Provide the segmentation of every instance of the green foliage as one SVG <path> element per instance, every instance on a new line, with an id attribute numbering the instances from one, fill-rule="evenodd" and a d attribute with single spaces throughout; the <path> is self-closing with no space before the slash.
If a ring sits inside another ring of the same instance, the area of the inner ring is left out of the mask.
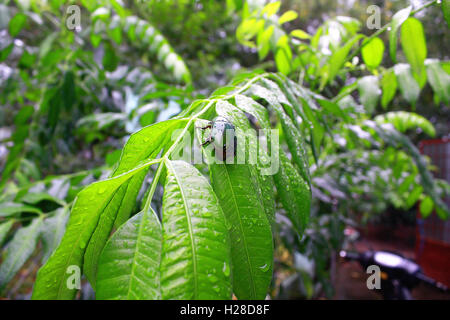
<path id="1" fill-rule="evenodd" d="M 396 112 L 389 112 L 385 114 L 377 116 L 373 119 L 379 124 L 386 123 L 391 123 L 395 128 L 397 130 L 403 133 L 410 129 L 416 128 L 420 128 L 427 134 L 433 138 L 436 134 L 434 126 L 425 118 L 417 114 L 409 112 L 401 111 Z"/>
<path id="2" fill-rule="evenodd" d="M 427 17 L 413 18 L 413 14 L 438 4 L 433 0 L 414 10 L 410 7 L 397 12 L 389 23 L 368 37 L 362 33 L 362 22 L 352 17 L 334 16 L 313 28 L 305 25 L 305 10 L 289 10 L 289 2 L 232 1 L 220 2 L 163 1 L 129 2 L 82 0 L 82 27 L 68 31 L 64 15 L 66 7 L 59 1 L 0 5 L 0 57 L 1 67 L 7 66 L 6 76 L 0 79 L 0 154 L 2 173 L 0 184 L 0 245 L 2 249 L 0 288 L 8 297 L 16 297 L 14 276 L 22 269 L 29 273 L 41 264 L 34 287 L 32 299 L 78 299 L 77 290 L 68 288 L 68 267 L 79 266 L 98 299 L 230 299 L 234 294 L 238 299 L 291 298 L 291 291 L 301 289 L 303 298 L 332 293 L 329 278 L 330 259 L 345 241 L 343 227 L 356 221 L 366 222 L 392 207 L 406 212 L 418 204 L 424 218 L 435 212 L 443 219 L 449 218 L 448 208 L 441 198 L 450 191 L 448 184 L 431 176 L 432 167 L 413 144 L 425 134 L 440 137 L 450 98 L 449 62 L 436 59 L 432 39 L 423 27 Z M 238 154 L 244 155 L 246 164 L 217 163 L 209 147 L 202 148 L 203 163 L 194 163 L 178 156 L 194 144 L 194 153 L 208 133 L 207 124 L 217 115 L 227 117 L 244 143 L 237 143 Z M 275 173 L 267 175 L 267 158 L 276 162 Z M 257 147 L 256 138 L 267 139 L 269 150 Z M 448 1 L 442 3 L 443 17 L 448 18 Z M 392 66 L 383 58 L 388 44 Z M 291 275 L 286 279 L 278 278 L 281 273 Z M 232 31 L 243 46 L 237 46 Z M 401 111 L 413 107 L 417 113 Z M 186 141 L 187 134 L 195 137 L 193 141 Z M 229 76 L 238 74 L 227 86 Z M 397 50 L 399 33 L 402 50 Z M 261 129 L 257 136 L 250 129 Z M 276 69 L 281 73 L 263 73 Z M 271 137 L 274 127 L 279 134 Z"/>
<path id="3" fill-rule="evenodd" d="M 346 94 L 357 88 L 360 90 L 362 104 L 371 112 L 375 112 L 377 106 L 378 82 L 382 83 L 382 106 L 385 110 L 394 97 L 397 84 L 405 99 L 415 109 L 421 91 L 428 81 L 436 94 L 435 104 L 447 101 L 443 96 L 443 91 L 437 83 L 435 74 L 435 79 L 428 78 L 427 74 L 431 72 L 426 68 L 427 46 L 422 23 L 417 19 L 410 16 L 432 5 L 434 2 L 427 3 L 413 11 L 411 6 L 397 12 L 390 22 L 372 36 L 368 37 L 360 33 L 361 23 L 353 18 L 339 16 L 325 22 L 312 36 L 302 30 L 296 29 L 288 34 L 265 13 L 264 9 L 277 3 L 273 2 L 261 8 L 257 7 L 250 12 L 243 10 L 243 20 L 236 33 L 238 40 L 244 45 L 257 48 L 260 60 L 265 60 L 270 49 L 274 54 L 277 69 L 284 74 L 289 75 L 299 73 L 301 81 L 315 90 L 325 93 L 337 87 L 343 90 L 349 89 Z M 385 44 L 378 36 L 383 32 L 389 30 L 389 46 L 391 59 L 396 63 L 397 59 L 398 33 L 401 33 L 401 47 L 411 69 L 407 70 L 406 65 L 402 63 L 394 66 L 395 73 L 385 69 L 382 65 Z M 359 79 L 357 86 L 342 88 L 342 83 L 353 74 L 357 74 L 360 69 L 366 69 L 377 77 Z M 445 88 L 448 83 L 445 73 L 439 72 L 439 78 Z M 364 65 L 358 66 L 358 60 L 354 59 L 360 52 Z M 251 40 L 256 37 L 257 47 Z M 271 14 L 276 15 L 277 9 Z M 384 79 L 379 74 L 384 74 Z"/>
<path id="4" fill-rule="evenodd" d="M 119 228 L 110 239 L 103 250 L 99 263 L 99 267 L 97 277 L 97 288 L 96 297 L 103 300 L 110 299 L 161 299 L 159 262 L 161 257 L 162 237 L 162 232 L 160 223 L 154 211 L 150 209 L 147 211 L 142 211 L 134 216 Z"/>
<path id="5" fill-rule="evenodd" d="M 301 171 L 286 159 L 282 163 L 291 171 L 308 176 L 301 141 L 301 132 L 292 124 L 292 120 L 280 104 L 292 106 L 282 92 L 295 90 L 310 100 L 309 93 L 274 75 L 259 75 L 245 82 L 236 84 L 231 93 L 206 100 L 194 102 L 178 119 L 168 120 L 145 128 L 133 135 L 125 146 L 118 166 L 111 178 L 91 185 L 79 193 L 74 204 L 67 229 L 59 247 L 39 272 L 33 295 L 33 299 L 60 299 L 73 298 L 76 291 L 65 286 L 68 277 L 66 270 L 69 265 L 83 266 L 83 271 L 95 289 L 109 286 L 108 279 L 111 275 L 100 270 L 103 263 L 107 264 L 112 250 L 121 250 L 123 259 L 133 259 L 136 253 L 133 249 L 124 253 L 120 247 L 106 244 L 115 221 L 127 219 L 141 185 L 143 176 L 151 165 L 159 164 L 142 212 L 147 212 L 160 176 L 165 180 L 162 213 L 162 247 L 146 246 L 156 251 L 151 256 L 160 256 L 160 294 L 162 298 L 178 298 L 209 299 L 230 298 L 233 291 L 239 298 L 264 298 L 271 280 L 273 257 L 271 223 L 264 204 L 272 202 L 265 185 L 271 182 L 262 178 L 259 166 L 240 164 L 209 164 L 212 185 L 188 162 L 172 160 L 176 149 L 181 142 L 185 133 L 192 132 L 193 125 L 200 120 L 202 115 L 214 114 L 226 116 L 236 124 L 239 132 L 250 126 L 247 118 L 239 109 L 242 103 L 235 105 L 231 103 L 240 95 L 247 94 L 248 99 L 255 96 L 263 99 L 276 110 L 283 125 L 289 149 Z M 309 205 L 283 202 L 299 232 L 306 223 Z M 258 108 L 258 103 L 251 98 L 245 106 L 247 112 L 257 117 L 267 117 L 267 110 Z M 299 187 L 303 190 L 300 199 L 309 202 L 309 186 L 305 183 Z M 121 297 L 124 293 L 129 298 L 150 297 L 132 294 L 128 291 L 110 296 Z M 177 128 L 182 129 L 174 141 L 168 139 Z M 297 181 L 291 181 L 293 196 L 298 192 Z M 264 88 L 268 85 L 278 90 L 276 95 Z M 132 283 L 132 276 L 127 276 L 124 281 Z M 164 152 L 160 158 L 156 158 L 162 148 Z M 273 78 L 283 89 L 267 78 Z M 99 271 L 101 286 L 97 288 Z M 158 224 L 152 223 L 152 228 L 160 228 Z M 185 274 L 188 269 L 191 276 L 186 278 Z M 151 297 L 159 297 L 152 290 Z M 103 250 L 107 257 L 101 258 Z M 111 241 L 117 241 L 115 236 Z"/>
<path id="6" fill-rule="evenodd" d="M 112 15 L 108 8 L 99 7 L 91 15 L 92 22 L 94 26 L 91 33 L 91 40 L 94 46 L 98 45 L 102 38 L 102 35 L 106 32 L 117 44 L 121 44 L 121 38 L 122 29 L 133 43 L 143 44 L 150 53 L 154 54 L 159 62 L 169 70 L 177 81 L 191 82 L 191 77 L 190 73 L 181 57 L 175 53 L 170 44 L 158 30 L 146 21 L 135 16 L 130 15 L 126 16 Z M 103 63 L 106 70 L 111 71 L 115 70 L 117 66 L 115 51 L 111 44 L 107 42 Z"/>
<path id="7" fill-rule="evenodd" d="M 381 64 L 383 57 L 385 47 L 383 42 L 380 38 L 376 37 L 365 43 L 361 50 L 362 57 L 367 67 L 371 69 L 377 68 Z"/>
<path id="8" fill-rule="evenodd" d="M 406 20 L 407 20 L 411 13 L 412 7 L 410 6 L 397 12 L 393 17 L 391 23 L 391 29 L 389 33 L 390 55 L 391 59 L 396 63 L 396 59 L 398 32 L 399 29 Z"/>

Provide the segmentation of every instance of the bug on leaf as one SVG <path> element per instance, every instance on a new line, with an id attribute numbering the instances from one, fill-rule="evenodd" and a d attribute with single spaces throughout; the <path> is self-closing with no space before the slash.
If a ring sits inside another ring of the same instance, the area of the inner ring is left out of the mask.
<path id="1" fill-rule="evenodd" d="M 213 142 L 216 156 L 218 159 L 223 161 L 225 159 L 232 156 L 233 158 L 236 154 L 237 140 L 235 132 L 235 127 L 226 117 L 218 116 L 205 127 L 199 127 L 203 130 L 207 129 L 211 129 L 209 135 L 205 141 L 201 144 L 204 148 Z"/>

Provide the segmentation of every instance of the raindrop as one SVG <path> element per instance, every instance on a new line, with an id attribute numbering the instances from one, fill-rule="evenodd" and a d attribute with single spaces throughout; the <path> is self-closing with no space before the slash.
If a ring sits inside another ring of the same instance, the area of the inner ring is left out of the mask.
<path id="1" fill-rule="evenodd" d="M 230 274 L 230 269 L 227 263 L 225 261 L 223 267 L 222 271 L 227 278 Z"/>
<path id="2" fill-rule="evenodd" d="M 268 265 L 270 264 L 265 263 L 267 264 L 263 264 L 265 265 L 259 267 L 263 272 L 267 272 L 268 271 L 270 266 Z"/>

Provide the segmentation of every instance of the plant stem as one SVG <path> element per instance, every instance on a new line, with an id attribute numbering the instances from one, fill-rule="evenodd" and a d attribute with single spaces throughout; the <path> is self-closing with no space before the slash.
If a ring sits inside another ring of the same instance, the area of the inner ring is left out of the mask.
<path id="1" fill-rule="evenodd" d="M 268 74 L 264 73 L 249 80 L 244 86 L 240 87 L 237 91 L 230 95 L 225 96 L 220 98 L 204 100 L 209 102 L 202 110 L 201 109 L 198 113 L 191 117 L 183 130 L 177 137 L 175 141 L 160 159 L 158 167 L 151 185 L 149 193 L 143 210 L 147 211 L 150 207 L 156 187 L 160 177 L 161 172 L 165 165 L 164 162 L 169 160 L 170 155 L 174 149 L 183 137 L 193 123 L 213 105 L 216 101 L 221 100 L 227 100 L 232 98 L 236 95 L 248 89 L 249 86 L 261 78 L 266 76 Z"/>

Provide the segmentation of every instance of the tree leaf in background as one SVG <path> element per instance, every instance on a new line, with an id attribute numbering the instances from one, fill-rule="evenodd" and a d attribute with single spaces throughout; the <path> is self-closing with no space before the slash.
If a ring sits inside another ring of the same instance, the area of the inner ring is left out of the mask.
<path id="1" fill-rule="evenodd" d="M 307 225 L 309 218 L 311 199 L 311 192 L 308 184 L 301 176 L 290 161 L 283 152 L 280 152 L 280 169 L 274 176 L 274 180 L 283 206 L 286 211 L 288 216 L 298 233 L 301 235 Z"/>
<path id="2" fill-rule="evenodd" d="M 434 137 L 436 133 L 434 126 L 425 118 L 413 112 L 399 111 L 389 112 L 388 113 L 376 116 L 374 120 L 379 124 L 387 123 L 391 123 L 397 130 L 403 133 L 411 129 L 419 128 L 423 130 L 427 134 L 432 137 Z"/>
<path id="3" fill-rule="evenodd" d="M 225 217 L 216 196 L 207 180 L 200 172 L 187 162 L 166 160 L 167 175 L 164 189 L 162 214 L 163 238 L 161 268 L 161 290 L 163 299 L 230 299 L 232 294 L 230 264 L 231 264 L 230 247 Z"/>
<path id="4" fill-rule="evenodd" d="M 294 10 L 290 10 L 283 13 L 278 20 L 278 22 L 280 25 L 282 24 L 296 19 L 298 16 L 297 12 L 293 11 Z"/>
<path id="5" fill-rule="evenodd" d="M 360 94 L 360 98 L 361 102 L 365 108 L 366 112 L 370 114 L 375 110 L 378 103 L 378 100 L 381 93 L 378 82 L 378 77 L 374 76 L 366 76 L 358 79 L 358 89 Z"/>
<path id="6" fill-rule="evenodd" d="M 386 109 L 388 105 L 392 100 L 395 96 L 397 89 L 397 79 L 395 73 L 391 68 L 383 73 L 381 81 L 382 91 L 381 106 L 382 104 L 383 109 Z"/>
<path id="7" fill-rule="evenodd" d="M 69 217 L 70 211 L 66 206 L 61 208 L 57 209 L 55 214 L 51 217 L 44 219 L 41 228 L 40 236 L 42 240 L 43 248 L 43 255 L 42 262 L 45 263 L 58 246 L 63 236 L 66 229 L 66 224 Z"/>
<path id="8" fill-rule="evenodd" d="M 10 219 L 5 222 L 2 222 L 0 225 L 0 247 L 1 247 L 9 231 L 14 223 L 14 220 Z"/>
<path id="9" fill-rule="evenodd" d="M 416 185 L 413 190 L 409 193 L 407 198 L 406 203 L 407 208 L 410 208 L 417 202 L 421 195 L 423 191 L 423 187 L 420 185 Z"/>
<path id="10" fill-rule="evenodd" d="M 75 77 L 73 72 L 72 71 L 68 71 L 64 73 L 64 78 L 63 82 L 61 86 L 62 96 L 62 98 L 64 102 L 64 106 L 65 110 L 70 112 L 71 109 L 77 98 L 76 96 L 75 83 Z"/>
<path id="11" fill-rule="evenodd" d="M 0 292 L 4 290 L 6 286 L 13 277 L 31 255 L 35 248 L 39 234 L 40 228 L 42 222 L 42 218 L 36 218 L 27 226 L 19 229 L 15 234 L 13 238 L 9 243 L 6 252 L 5 257 L 0 267 Z"/>
<path id="12" fill-rule="evenodd" d="M 136 39 L 140 39 L 148 46 L 148 50 L 157 56 L 159 62 L 163 64 L 166 68 L 170 70 L 177 81 L 184 81 L 187 85 L 192 81 L 190 72 L 183 60 L 174 50 L 167 40 L 163 36 L 160 32 L 146 21 L 134 16 L 127 16 L 121 20 L 123 29 L 133 43 Z M 114 23 L 111 27 L 115 28 Z"/>
<path id="13" fill-rule="evenodd" d="M 298 29 L 291 31 L 291 35 L 294 37 L 305 40 L 305 39 L 309 39 L 312 37 L 309 34 L 302 30 Z"/>
<path id="14" fill-rule="evenodd" d="M 408 18 L 403 24 L 401 28 L 401 42 L 404 53 L 407 59 L 410 64 L 415 75 L 416 80 L 421 84 L 421 80 L 425 73 L 424 62 L 426 58 L 427 54 L 427 48 L 426 43 L 425 36 L 422 24 L 418 19 L 414 18 Z"/>
<path id="15" fill-rule="evenodd" d="M 42 201 L 48 201 L 53 202 L 58 205 L 63 206 L 65 205 L 65 202 L 53 196 L 46 192 L 29 192 L 21 196 L 16 199 L 29 204 L 37 204 Z"/>
<path id="16" fill-rule="evenodd" d="M 14 48 L 14 42 L 12 42 L 8 45 L 7 45 L 0 50 L 0 62 L 2 62 L 6 60 L 13 50 Z"/>
<path id="17" fill-rule="evenodd" d="M 434 207 L 434 204 L 432 198 L 428 196 L 426 196 L 420 203 L 420 212 L 423 218 L 427 218 L 432 212 Z"/>
<path id="18" fill-rule="evenodd" d="M 269 17 L 277 13 L 280 8 L 281 3 L 280 1 L 276 1 L 276 2 L 269 3 L 266 5 L 264 7 L 262 11 L 263 15 L 265 13 Z"/>
<path id="19" fill-rule="evenodd" d="M 398 36 L 398 30 L 401 26 L 408 18 L 412 10 L 412 6 L 403 9 L 394 14 L 394 15 L 391 22 L 391 29 L 389 32 L 390 55 L 393 62 L 396 63 L 397 40 Z"/>
<path id="20" fill-rule="evenodd" d="M 160 285 L 160 264 L 162 241 L 162 234 L 161 225 L 155 212 L 151 208 L 147 211 L 142 211 L 131 218 L 116 231 L 107 243 L 100 257 L 96 283 L 97 283 L 96 298 L 102 300 L 108 299 L 121 300 L 138 300 L 143 299 L 156 300 L 161 298 Z"/>
<path id="21" fill-rule="evenodd" d="M 23 13 L 18 13 L 10 20 L 9 25 L 9 32 L 11 36 L 11 37 L 15 38 L 25 25 L 27 20 L 27 16 Z"/>
<path id="22" fill-rule="evenodd" d="M 29 133 L 29 123 L 32 116 L 34 112 L 34 108 L 31 106 L 23 106 L 19 111 L 15 117 L 14 122 L 16 129 L 12 136 L 13 147 L 11 147 L 5 164 L 3 170 L 0 183 L 0 191 L 5 183 L 20 164 L 21 155 L 23 152 L 25 142 L 28 137 Z"/>
<path id="23" fill-rule="evenodd" d="M 276 51 L 275 56 L 275 60 L 277 68 L 280 72 L 286 75 L 288 75 L 291 71 L 291 61 L 289 57 L 289 55 L 285 47 L 278 47 Z"/>
<path id="24" fill-rule="evenodd" d="M 362 35 L 357 35 L 351 39 L 347 42 L 340 48 L 334 52 L 329 60 L 328 66 L 328 70 L 322 76 L 321 85 L 321 89 L 328 83 L 332 83 L 335 78 L 343 66 L 350 53 L 351 50 L 355 44 L 361 39 Z"/>
<path id="25" fill-rule="evenodd" d="M 270 48 L 270 39 L 274 31 L 274 26 L 269 26 L 267 29 L 262 32 L 259 33 L 257 39 L 258 51 L 259 59 L 261 60 L 265 59 L 265 58 L 269 52 Z"/>
<path id="26" fill-rule="evenodd" d="M 18 213 L 27 212 L 35 213 L 39 214 L 43 212 L 38 208 L 20 203 L 9 202 L 5 202 L 0 204 L 0 217 L 8 217 Z"/>
<path id="27" fill-rule="evenodd" d="M 438 60 L 431 59 L 427 59 L 425 62 L 427 74 L 428 76 L 428 80 L 434 92 L 440 101 L 446 104 L 450 104 L 450 75 L 444 71 L 440 64 Z"/>
<path id="28" fill-rule="evenodd" d="M 378 67 L 381 63 L 383 58 L 384 50 L 385 48 L 384 43 L 380 38 L 376 37 L 375 37 L 364 44 L 361 50 L 361 52 L 364 62 L 369 68 L 374 69 Z"/>
<path id="29" fill-rule="evenodd" d="M 448 28 L 450 28 L 450 0 L 442 0 L 442 4 L 441 5 L 443 14 L 445 19 L 447 23 Z"/>
<path id="30" fill-rule="evenodd" d="M 116 69 L 118 65 L 119 59 L 116 53 L 116 51 L 114 47 L 110 42 L 106 42 L 104 48 L 104 54 L 102 62 L 104 69 L 111 72 L 115 70 Z"/>
<path id="31" fill-rule="evenodd" d="M 410 66 L 407 64 L 398 64 L 394 66 L 394 70 L 400 90 L 404 98 L 410 103 L 414 106 L 420 94 L 420 88 L 417 82 L 413 76 L 411 72 Z"/>

